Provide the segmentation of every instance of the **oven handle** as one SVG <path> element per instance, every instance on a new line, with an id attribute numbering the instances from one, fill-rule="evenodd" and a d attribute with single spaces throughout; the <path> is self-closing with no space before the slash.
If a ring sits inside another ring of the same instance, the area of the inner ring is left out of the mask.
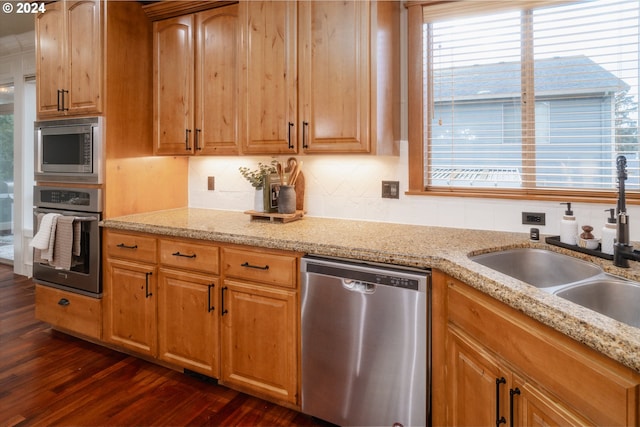
<path id="1" fill-rule="evenodd" d="M 61 215 L 66 216 L 73 216 L 75 220 L 83 222 L 87 222 L 100 221 L 98 220 L 100 219 L 95 216 L 78 216 L 77 213 L 64 213 L 60 212 Z M 58 212 L 50 210 L 34 209 L 33 213 L 35 217 L 39 214 L 54 213 L 58 213 Z"/>

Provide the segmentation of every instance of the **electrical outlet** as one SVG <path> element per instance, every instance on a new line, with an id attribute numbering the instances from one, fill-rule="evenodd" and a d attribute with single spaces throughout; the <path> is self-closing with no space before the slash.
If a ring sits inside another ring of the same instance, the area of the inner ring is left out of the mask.
<path id="1" fill-rule="evenodd" d="M 399 181 L 382 181 L 382 198 L 399 199 Z"/>
<path id="2" fill-rule="evenodd" d="M 522 212 L 522 224 L 529 225 L 545 225 L 546 217 L 545 213 L 526 212 Z"/>
<path id="3" fill-rule="evenodd" d="M 211 176 L 207 177 L 207 187 L 209 191 L 214 191 L 215 187 L 215 177 Z"/>

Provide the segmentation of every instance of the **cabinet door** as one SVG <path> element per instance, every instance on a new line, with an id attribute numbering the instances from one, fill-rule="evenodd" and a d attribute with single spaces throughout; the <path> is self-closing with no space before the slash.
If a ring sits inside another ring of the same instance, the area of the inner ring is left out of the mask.
<path id="1" fill-rule="evenodd" d="M 56 116 L 64 113 L 59 111 L 61 99 L 60 90 L 66 86 L 65 78 L 67 65 L 65 61 L 66 53 L 65 32 L 65 19 L 64 2 L 61 1 L 47 4 L 46 12 L 38 14 L 35 21 L 36 29 L 36 56 L 37 90 L 37 111 L 38 117 Z"/>
<path id="2" fill-rule="evenodd" d="M 155 266 L 124 261 L 109 259 L 106 264 L 104 283 L 104 305 L 105 315 L 104 336 L 107 341 L 145 355 L 155 356 L 157 352 L 156 301 L 157 274 Z"/>
<path id="3" fill-rule="evenodd" d="M 370 87 L 370 3 L 359 1 L 305 1 L 299 3 L 299 59 L 300 63 L 299 88 L 301 138 L 305 152 L 369 152 L 369 145 L 371 92 Z"/>
<path id="4" fill-rule="evenodd" d="M 241 105 L 244 110 L 242 114 L 243 152 L 250 154 L 297 153 L 297 110 L 297 90 L 296 86 L 297 72 L 297 34 L 297 1 L 248 1 L 240 3 L 240 14 L 243 33 L 243 68 Z"/>
<path id="5" fill-rule="evenodd" d="M 454 426 L 493 426 L 507 416 L 509 390 L 508 386 L 511 382 L 508 374 L 491 358 L 473 343 L 450 329 L 448 343 L 448 372 L 450 376 L 450 388 L 448 400 L 450 404 L 449 425 Z"/>
<path id="6" fill-rule="evenodd" d="M 514 415 L 514 425 L 534 427 L 563 426 L 571 426 L 575 427 L 586 426 L 594 426 L 597 424 L 592 423 L 560 403 L 558 399 L 545 393 L 534 385 L 525 381 L 515 376 L 513 390 L 517 392 L 513 395 Z"/>
<path id="7" fill-rule="evenodd" d="M 222 366 L 221 379 L 225 383 L 258 395 L 263 395 L 280 401 L 297 404 L 297 341 L 298 332 L 296 298 L 295 292 L 226 280 L 222 292 Z"/>
<path id="8" fill-rule="evenodd" d="M 239 154 L 239 91 L 240 71 L 239 62 L 240 56 L 238 12 L 238 4 L 196 14 L 197 29 L 196 50 L 196 116 L 197 114 L 194 143 L 196 154 Z"/>
<path id="9" fill-rule="evenodd" d="M 192 154 L 194 150 L 194 55 L 193 39 L 194 16 L 189 15 L 153 22 L 153 37 L 154 63 L 153 67 L 154 103 L 153 107 L 154 115 L 154 154 L 161 155 Z"/>
<path id="10" fill-rule="evenodd" d="M 218 306 L 218 281 L 210 276 L 193 274 L 165 269 L 161 269 L 159 274 L 158 293 L 158 336 L 159 358 L 175 364 L 212 377 L 219 377 Z"/>
<path id="11" fill-rule="evenodd" d="M 96 0 L 67 1 L 66 21 L 67 49 L 66 67 L 68 71 L 68 84 L 63 88 L 69 91 L 65 95 L 64 108 L 68 110 L 68 114 L 84 114 L 101 112 L 102 106 L 103 63 L 102 36 L 102 18 L 101 7 L 104 3 Z"/>

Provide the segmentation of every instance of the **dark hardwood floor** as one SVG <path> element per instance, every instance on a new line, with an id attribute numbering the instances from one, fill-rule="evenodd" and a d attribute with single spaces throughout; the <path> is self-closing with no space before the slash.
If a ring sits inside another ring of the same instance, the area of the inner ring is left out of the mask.
<path id="1" fill-rule="evenodd" d="M 257 426 L 331 426 L 308 416 L 191 376 L 162 367 L 55 331 L 34 317 L 34 284 L 27 278 L 13 274 L 11 266 L 0 265 L 0 426 Z"/>

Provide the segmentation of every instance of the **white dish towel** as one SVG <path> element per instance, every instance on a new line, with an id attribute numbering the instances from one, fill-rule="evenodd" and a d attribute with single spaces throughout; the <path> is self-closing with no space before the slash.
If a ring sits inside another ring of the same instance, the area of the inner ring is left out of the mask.
<path id="1" fill-rule="evenodd" d="M 51 261 L 53 257 L 53 252 L 55 236 L 55 231 L 58 217 L 62 215 L 55 213 L 47 213 L 42 217 L 38 231 L 30 243 L 31 246 L 42 251 L 41 257 L 49 261 Z"/>

